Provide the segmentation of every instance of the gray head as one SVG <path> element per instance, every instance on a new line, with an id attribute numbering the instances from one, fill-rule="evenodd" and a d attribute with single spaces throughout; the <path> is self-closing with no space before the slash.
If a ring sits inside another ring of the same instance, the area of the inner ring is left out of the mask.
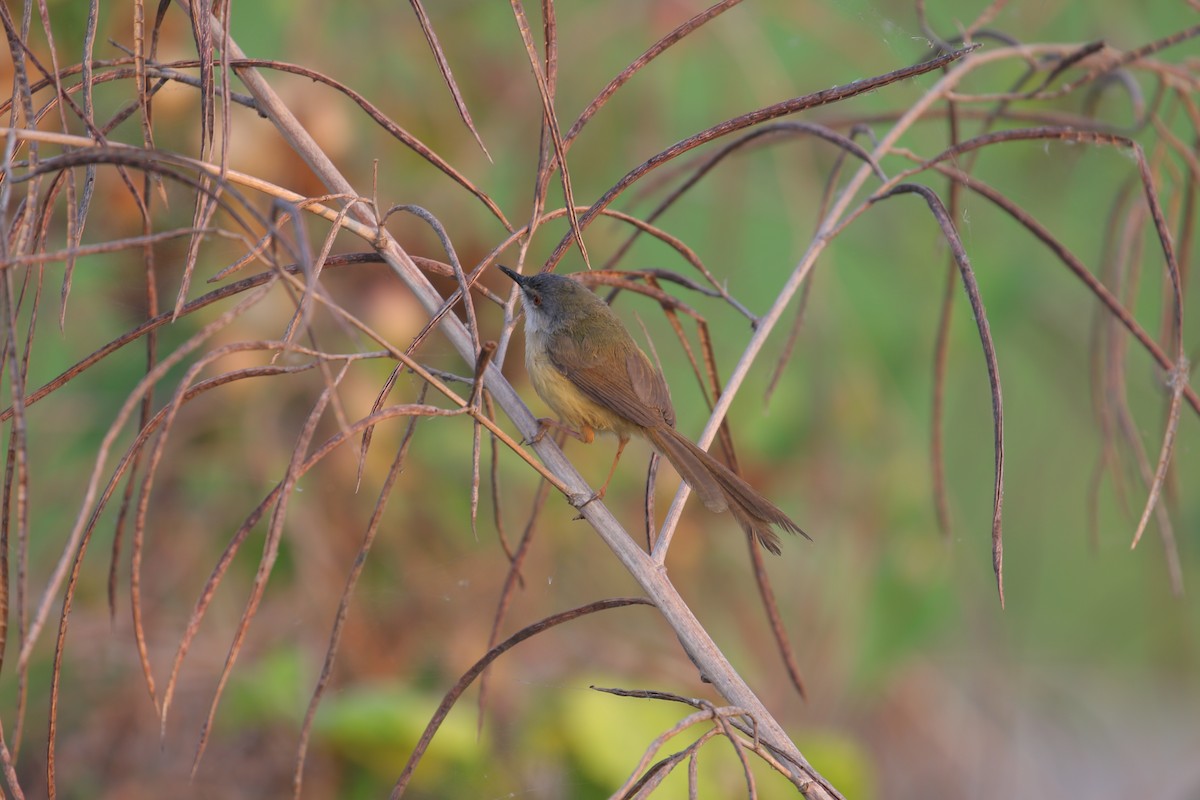
<path id="1" fill-rule="evenodd" d="M 529 276 L 522 275 L 504 266 L 498 267 L 520 287 L 526 316 L 527 333 L 540 331 L 570 322 L 577 318 L 599 313 L 607 315 L 609 308 L 596 294 L 572 278 L 548 272 L 537 273 Z"/>

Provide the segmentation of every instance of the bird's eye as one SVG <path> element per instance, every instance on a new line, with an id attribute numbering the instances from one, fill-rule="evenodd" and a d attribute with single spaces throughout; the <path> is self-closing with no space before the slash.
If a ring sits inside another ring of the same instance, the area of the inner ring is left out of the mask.
<path id="1" fill-rule="evenodd" d="M 532 294 L 531 298 L 533 305 L 540 307 L 542 300 L 541 296 L 537 294 Z"/>

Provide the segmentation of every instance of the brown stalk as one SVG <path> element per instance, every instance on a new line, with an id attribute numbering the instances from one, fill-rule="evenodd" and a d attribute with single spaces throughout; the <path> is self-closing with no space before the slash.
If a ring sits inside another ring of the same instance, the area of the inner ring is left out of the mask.
<path id="1" fill-rule="evenodd" d="M 321 670 L 306 711 L 300 734 L 293 777 L 293 797 L 298 799 L 301 795 L 304 766 L 310 737 L 318 706 L 331 679 L 333 668 L 345 622 L 349 614 L 349 607 L 353 594 L 382 521 L 383 513 L 402 469 L 418 422 L 423 416 L 414 415 L 409 418 L 398 450 L 381 487 L 374 509 L 341 595 Z M 429 384 L 421 384 L 416 401 L 417 405 L 423 405 Z"/>
<path id="2" fill-rule="evenodd" d="M 647 295 L 657 300 L 678 338 L 692 367 L 703 397 L 710 412 L 721 393 L 721 382 L 716 370 L 716 359 L 705 318 L 659 288 L 654 278 L 665 277 L 709 296 L 716 294 L 681 277 L 661 270 L 626 272 L 594 270 L 577 274 L 577 279 L 586 285 L 606 285 Z M 784 628 L 775 597 L 757 542 L 751 538 L 750 543 L 756 582 L 782 660 L 793 684 L 802 697 L 806 696 L 803 679 Z M 678 318 L 677 311 L 682 311 L 694 320 L 701 343 L 705 366 L 703 374 Z M 736 473 L 740 472 L 729 424 L 726 418 L 718 430 L 729 467 Z M 653 464 L 647 481 L 646 518 L 648 543 L 653 536 Z M 643 277 L 649 285 L 644 287 L 630 281 L 628 277 Z M 662 552 L 657 543 L 650 543 L 651 551 Z"/>
<path id="3" fill-rule="evenodd" d="M 470 500 L 470 517 L 472 533 L 478 540 L 478 512 L 481 478 L 480 480 L 481 438 L 482 426 L 477 422 L 472 425 L 472 442 Z M 471 394 L 468 404 L 480 413 L 484 413 L 480 400 L 483 392 L 484 375 L 496 352 L 497 342 L 490 340 L 482 345 L 476 364 Z"/>
<path id="4" fill-rule="evenodd" d="M 747 537 L 747 542 L 756 584 L 780 658 L 791 682 L 801 699 L 808 700 L 805 683 L 794 649 L 788 636 L 763 557 L 762 549 L 757 540 Z"/>
<path id="5" fill-rule="evenodd" d="M 686 260 L 704 274 L 709 273 L 696 254 L 679 239 L 637 218 L 623 212 L 606 209 L 602 214 L 637 227 L 675 249 Z M 540 219 L 512 233 L 495 247 L 466 277 L 467 284 L 476 288 L 481 276 L 496 260 L 503 251 L 543 223 L 565 215 L 566 209 L 557 209 L 546 214 Z M 413 340 L 410 349 L 417 348 L 461 298 L 461 287 L 447 296 Z M 717 295 L 722 297 L 741 313 L 755 323 L 756 318 L 730 295 L 723 287 L 717 286 Z M 679 276 L 670 279 L 690 288 L 708 293 L 697 285 Z M 664 276 L 671 273 L 652 270 L 642 270 L 637 273 L 655 274 L 661 272 Z M 576 277 L 581 280 L 587 273 L 577 273 Z"/>
<path id="6" fill-rule="evenodd" d="M 437 63 L 438 68 L 450 92 L 461 119 L 473 136 L 485 156 L 492 162 L 492 158 L 472 120 L 468 109 L 455 80 L 447 59 L 429 18 L 420 0 L 409 0 L 411 5 Z"/>
<path id="7" fill-rule="evenodd" d="M 680 185 L 672 190 L 645 218 L 645 223 L 652 223 L 656 220 L 728 157 L 737 153 L 750 146 L 773 143 L 795 136 L 810 135 L 831 143 L 840 149 L 839 160 L 847 154 L 854 155 L 871 166 L 881 180 L 887 179 L 869 152 L 855 143 L 852 138 L 845 136 L 822 124 L 803 121 L 788 120 L 769 124 L 751 130 L 727 143 L 710 155 L 706 155 L 693 167 L 689 167 L 690 174 Z M 631 233 L 606 262 L 606 267 L 612 267 L 626 254 L 640 234 L 641 230 Z M 716 288 L 722 286 L 715 278 L 705 271 L 705 275 Z"/>
<path id="8" fill-rule="evenodd" d="M 489 437 L 490 449 L 490 488 L 493 510 L 493 522 L 499 544 L 510 564 L 515 560 L 515 554 L 508 540 L 503 519 L 503 496 L 500 485 L 500 473 L 499 460 L 500 446 L 494 437 Z M 484 390 L 483 394 L 484 406 L 484 413 L 492 419 L 496 418 L 495 404 L 488 392 Z M 524 587 L 523 579 L 518 572 L 519 586 Z"/>
<path id="9" fill-rule="evenodd" d="M 10 792 L 14 800 L 24 800 L 25 795 L 21 787 L 15 766 L 15 754 L 10 751 L 4 737 L 2 721 L 0 724 L 0 766 L 3 772 Z"/>
<path id="10" fill-rule="evenodd" d="M 785 369 L 790 362 L 805 316 L 815 277 L 811 277 L 801 286 L 801 294 L 797 304 L 796 315 L 766 388 L 764 395 L 764 408 L 769 405 Z M 821 220 L 827 216 L 848 152 L 845 148 L 836 155 L 834 164 L 826 180 L 816 216 L 818 231 Z M 872 135 L 869 127 L 862 125 L 854 125 L 849 133 L 850 142 L 856 136 L 861 134 Z"/>
<path id="11" fill-rule="evenodd" d="M 1183 391 L 1188 385 L 1189 367 L 1185 352 L 1182 331 L 1183 298 L 1181 280 L 1172 240 L 1157 194 L 1153 178 L 1143 150 L 1136 142 L 1132 145 L 1137 159 L 1143 190 L 1163 253 L 1172 290 L 1170 309 L 1176 362 L 1170 373 L 1169 384 L 1172 394 L 1167 423 L 1157 465 L 1144 510 L 1131 546 L 1136 546 L 1151 513 L 1157 504 L 1173 454 Z M 1163 536 L 1169 562 L 1178 563 L 1178 555 L 1173 536 Z"/>
<path id="12" fill-rule="evenodd" d="M 520 0 L 509 0 L 529 60 L 542 104 L 544 123 L 549 132 L 560 167 L 560 173 L 567 214 L 571 229 L 571 234 L 580 250 L 581 255 L 586 265 L 590 268 L 588 253 L 582 237 L 582 228 L 575 210 L 574 194 L 568 169 L 566 165 L 566 149 L 562 139 L 554 106 L 553 87 L 548 83 L 533 40 L 528 19 Z"/>
<path id="13" fill-rule="evenodd" d="M 77 245 L 82 237 L 82 224 L 86 214 L 88 191 L 82 204 L 77 194 L 74 172 L 65 175 L 66 189 L 66 238 L 71 245 Z M 54 82 L 56 96 L 64 97 L 56 48 L 45 0 L 39 0 L 38 7 L 47 46 L 51 67 L 48 78 Z M 70 258 L 65 264 L 60 307 L 60 329 L 65 326 L 66 303 L 75 261 Z M 83 74 L 84 106 L 80 111 L 85 123 L 92 125 L 91 101 L 92 97 L 90 75 L 86 69 Z M 90 50 L 94 40 L 96 4 L 94 0 L 90 4 L 85 35 L 85 50 Z M 65 104 L 60 103 L 56 106 L 62 130 L 69 129 L 66 113 Z M 85 180 L 89 183 L 94 180 L 94 167 L 90 167 Z"/>
<path id="14" fill-rule="evenodd" d="M 900 184 L 883 194 L 872 198 L 873 203 L 904 193 L 916 193 L 924 198 L 941 229 L 960 272 L 962 282 L 970 303 L 984 352 L 991 391 L 994 434 L 994 481 L 992 527 L 992 559 L 1000 603 L 1004 607 L 1002 517 L 1004 474 L 1003 406 L 998 365 L 990 328 L 971 265 L 953 223 L 937 195 L 927 187 L 911 184 Z"/>
<path id="15" fill-rule="evenodd" d="M 586 124 L 607 102 L 609 98 L 643 68 L 670 47 L 721 14 L 739 4 L 742 0 L 722 0 L 689 19 L 661 38 L 613 78 L 589 104 L 576 120 L 563 139 L 568 149 L 572 142 Z"/>
<path id="16" fill-rule="evenodd" d="M 317 426 L 336 389 L 350 366 L 350 362 L 346 362 L 331 385 L 317 399 L 299 436 L 281 484 L 281 488 L 269 522 L 263 551 L 247 602 L 230 644 L 205 721 L 202 725 L 191 774 L 194 778 L 205 749 L 220 700 L 246 636 L 249 625 L 256 613 L 279 551 L 287 509 Z"/>
<path id="17" fill-rule="evenodd" d="M 1121 323 L 1165 371 L 1174 369 L 1174 362 L 1154 339 L 1139 325 L 1134 317 L 1112 293 L 1092 275 L 1083 263 L 1066 249 L 1041 223 L 1018 207 L 994 189 L 972 177 L 937 162 L 945 160 L 940 156 L 933 160 L 938 170 L 948 174 L 954 174 L 963 185 L 991 201 L 1011 216 L 1051 249 L 1061 262 L 1071 270 Z M 1134 144 L 1129 140 L 1119 137 L 1080 131 L 1068 131 L 1070 135 L 1084 141 L 1108 142 L 1125 146 Z M 1200 415 L 1200 398 L 1190 386 L 1186 386 L 1182 392 L 1196 413 Z"/>
<path id="18" fill-rule="evenodd" d="M 506 571 L 504 583 L 498 597 L 487 644 L 489 650 L 497 645 L 500 632 L 507 617 L 516 590 L 524 585 L 521 570 L 532 548 L 537 521 L 548 498 L 551 487 L 548 482 L 540 481 L 531 504 L 529 514 L 516 550 L 509 556 L 509 566 Z M 488 693 L 488 673 L 486 669 L 479 676 L 479 693 L 477 703 L 477 731 L 482 731 L 484 711 L 487 707 Z M 565 438 L 562 433 L 556 433 L 556 438 L 561 439 Z"/>
<path id="19" fill-rule="evenodd" d="M 652 605 L 646 598 L 616 598 L 598 601 L 547 617 L 520 630 L 501 643 L 493 647 L 462 675 L 458 681 L 446 694 L 424 731 L 394 787 L 391 797 L 395 800 L 403 795 L 415 769 L 441 724 L 457 700 L 470 685 L 495 659 L 516 645 L 542 632 L 565 622 L 569 622 L 592 613 L 632 605 Z"/>
<path id="20" fill-rule="evenodd" d="M 644 790 L 658 785 L 682 759 L 724 730 L 719 720 L 730 717 L 747 716 L 747 712 L 737 707 L 717 707 L 704 703 L 701 710 L 686 717 L 654 739 L 646 749 L 641 759 L 632 772 L 630 778 L 611 797 L 616 798 L 645 796 Z M 655 755 L 668 741 L 694 726 L 712 720 L 715 725 L 681 753 L 677 753 L 652 766 L 651 761 Z M 753 779 L 746 759 L 739 742 L 735 747 L 747 778 L 751 797 L 756 796 Z"/>
<path id="21" fill-rule="evenodd" d="M 166 371 L 196 349 L 215 333 L 225 327 L 265 296 L 265 291 L 261 289 L 243 299 L 241 303 L 201 329 L 143 378 L 129 395 L 98 449 L 95 464 L 87 486 L 81 508 L 58 563 L 50 579 L 19 657 L 19 669 L 25 668 L 48 614 L 50 605 L 63 581 L 67 581 L 57 635 L 53 668 L 51 674 L 50 703 L 46 759 L 47 783 L 51 797 L 55 792 L 55 755 L 59 694 L 65 640 L 72 603 L 90 536 L 85 534 L 85 522 L 89 517 L 88 510 L 95 500 L 101 471 L 117 434 L 140 401 L 142 394 L 150 389 Z"/>
<path id="22" fill-rule="evenodd" d="M 630 185 L 664 164 L 699 146 L 737 131 L 783 116 L 840 101 L 881 88 L 890 84 L 938 69 L 959 59 L 974 50 L 974 46 L 938 56 L 928 61 L 871 78 L 863 79 L 771 105 L 725 121 L 680 141 L 652 157 L 626 174 L 578 219 L 582 230 L 603 210 Z M 553 269 L 561 259 L 569 242 L 569 237 L 563 237 L 547 261 L 544 269 Z"/>
<path id="23" fill-rule="evenodd" d="M 242 543 L 280 496 L 283 488 L 283 481 L 277 484 L 248 516 L 233 536 L 212 570 L 192 610 L 183 634 L 163 693 L 161 725 L 165 734 L 166 717 L 169 712 L 183 661 L 199 631 L 199 627 L 221 581 Z M 429 405 L 408 404 L 388 407 L 356 421 L 347 429 L 336 433 L 313 451 L 297 471 L 297 476 L 301 477 L 340 446 L 352 440 L 353 436 L 367 427 L 392 419 L 419 416 L 461 416 L 466 409 L 447 409 Z"/>

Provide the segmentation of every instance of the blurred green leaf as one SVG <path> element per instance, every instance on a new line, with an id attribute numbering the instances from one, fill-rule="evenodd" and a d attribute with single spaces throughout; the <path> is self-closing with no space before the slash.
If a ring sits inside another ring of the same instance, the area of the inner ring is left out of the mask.
<path id="1" fill-rule="evenodd" d="M 375 684 L 327 694 L 313 723 L 315 733 L 346 760 L 381 776 L 398 777 L 442 698 L 423 694 L 402 686 Z M 477 737 L 473 719 L 474 707 L 463 707 L 455 710 L 443 721 L 416 770 L 414 784 L 425 786 L 446 781 L 455 786 L 466 786 L 474 774 L 486 764 L 484 757 L 490 750 L 487 736 Z"/>
<path id="2" fill-rule="evenodd" d="M 902 545 L 883 550 L 870 583 L 870 598 L 865 610 L 865 619 L 856 670 L 856 684 L 866 689 L 877 689 L 914 654 L 928 650 L 958 622 L 959 614 L 952 587 L 944 575 L 945 547 L 933 531 L 920 536 L 912 536 Z"/>

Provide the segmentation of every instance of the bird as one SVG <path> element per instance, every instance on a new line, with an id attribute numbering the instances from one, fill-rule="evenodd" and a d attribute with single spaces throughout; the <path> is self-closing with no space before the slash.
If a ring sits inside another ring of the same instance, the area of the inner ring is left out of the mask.
<path id="1" fill-rule="evenodd" d="M 811 538 L 788 516 L 724 464 L 675 429 L 675 412 L 664 376 L 638 346 L 616 313 L 595 293 L 569 276 L 546 272 L 525 276 L 503 265 L 498 268 L 518 285 L 525 316 L 526 368 L 535 391 L 559 418 L 542 418 L 532 442 L 540 440 L 552 426 L 585 443 L 593 442 L 596 431 L 613 433 L 619 438 L 616 456 L 601 490 L 588 501 L 603 498 L 621 455 L 632 435 L 643 437 L 668 460 L 711 512 L 729 511 L 746 533 L 775 555 L 780 554 L 780 540 L 773 527 Z"/>

